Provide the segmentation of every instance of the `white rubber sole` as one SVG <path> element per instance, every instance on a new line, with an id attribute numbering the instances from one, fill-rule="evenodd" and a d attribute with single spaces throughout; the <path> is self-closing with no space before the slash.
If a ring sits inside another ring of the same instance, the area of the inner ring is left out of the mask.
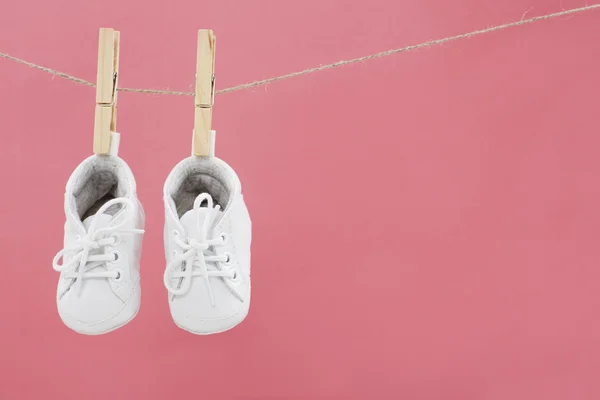
<path id="1" fill-rule="evenodd" d="M 202 319 L 190 316 L 179 317 L 177 318 L 172 314 L 174 323 L 180 328 L 195 335 L 208 335 L 221 333 L 233 329 L 245 320 L 249 312 L 250 303 L 248 300 L 248 306 L 241 308 L 234 314 L 227 317 L 215 319 Z"/>

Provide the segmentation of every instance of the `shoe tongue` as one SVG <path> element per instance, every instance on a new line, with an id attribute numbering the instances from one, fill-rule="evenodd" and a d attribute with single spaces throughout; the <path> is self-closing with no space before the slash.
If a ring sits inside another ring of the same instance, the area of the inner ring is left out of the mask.
<path id="1" fill-rule="evenodd" d="M 217 222 L 221 217 L 222 211 L 215 209 L 211 209 L 205 206 L 195 207 L 185 213 L 180 219 L 181 224 L 185 230 L 187 237 L 201 241 L 213 238 L 213 229 Z M 210 222 L 211 224 L 206 232 L 202 235 L 199 230 L 203 228 L 203 225 L 207 218 L 211 218 Z M 206 263 L 207 270 L 215 270 L 216 268 L 213 263 Z M 209 248 L 208 250 L 203 253 L 206 255 L 214 255 L 214 249 Z M 201 279 L 201 277 L 196 277 L 197 279 Z M 211 280 L 215 280 L 212 277 Z"/>
<path id="2" fill-rule="evenodd" d="M 83 224 L 86 230 L 86 232 L 89 231 L 90 226 L 93 220 L 95 219 L 97 220 L 95 228 L 97 229 L 102 228 L 109 226 L 109 225 L 113 218 L 113 217 L 114 216 L 103 213 L 104 214 L 96 215 L 92 215 L 84 219 Z"/>
<path id="3" fill-rule="evenodd" d="M 105 213 L 98 215 L 91 215 L 83 220 L 83 224 L 87 232 L 89 232 L 90 226 L 95 219 L 97 220 L 95 229 L 104 228 L 108 226 L 114 217 Z M 83 284 L 88 290 L 101 291 L 111 290 L 108 280 L 102 279 L 86 279 Z M 105 267 L 103 265 L 99 265 L 86 271 L 91 272 L 97 272 L 104 271 Z M 89 255 L 103 254 L 101 249 L 91 249 Z"/>
<path id="4" fill-rule="evenodd" d="M 213 216 L 212 223 L 207 232 L 208 238 L 212 238 L 212 231 L 216 223 L 220 218 L 222 214 L 221 210 L 211 209 L 204 207 L 197 207 L 199 208 L 194 208 L 186 212 L 180 219 L 180 221 L 185 230 L 186 234 L 190 237 L 198 240 L 201 239 L 200 230 L 206 219 L 209 218 L 209 213 L 214 213 Z"/>

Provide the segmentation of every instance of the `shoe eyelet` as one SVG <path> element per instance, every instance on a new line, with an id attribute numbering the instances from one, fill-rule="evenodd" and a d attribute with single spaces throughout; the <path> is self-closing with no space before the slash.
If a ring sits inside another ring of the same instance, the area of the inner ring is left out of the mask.
<path id="1" fill-rule="evenodd" d="M 239 282 L 240 280 L 240 275 L 237 270 L 234 269 L 230 271 L 233 273 L 233 277 L 230 278 L 231 281 L 235 283 Z"/>
<path id="2" fill-rule="evenodd" d="M 179 236 L 179 232 L 175 229 L 172 231 L 172 235 L 175 237 L 178 237 Z"/>
<path id="3" fill-rule="evenodd" d="M 114 278 L 111 279 L 115 282 L 121 282 L 123 279 L 123 271 L 119 269 L 115 269 L 112 271 L 117 273 L 117 276 Z"/>
<path id="4" fill-rule="evenodd" d="M 120 252 L 117 250 L 113 251 L 112 253 L 114 257 L 114 260 L 112 261 L 113 263 L 118 261 L 120 257 Z"/>
<path id="5" fill-rule="evenodd" d="M 121 236 L 117 233 L 113 233 L 109 236 L 112 237 L 114 242 L 113 242 L 112 246 L 115 246 L 121 243 Z"/>
<path id="6" fill-rule="evenodd" d="M 228 243 L 229 239 L 229 235 L 227 233 L 223 232 L 220 235 L 220 236 L 222 239 L 222 244 L 220 245 L 226 245 Z"/>
<path id="7" fill-rule="evenodd" d="M 226 253 L 223 254 L 227 257 L 227 258 L 225 262 L 224 261 L 224 265 L 228 266 L 231 265 L 232 261 L 232 259 L 231 254 L 226 252 Z"/>

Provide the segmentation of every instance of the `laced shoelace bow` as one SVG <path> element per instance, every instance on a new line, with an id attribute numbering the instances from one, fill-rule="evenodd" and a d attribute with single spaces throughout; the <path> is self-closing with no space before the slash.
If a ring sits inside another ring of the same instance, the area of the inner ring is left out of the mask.
<path id="1" fill-rule="evenodd" d="M 91 251 L 102 248 L 105 246 L 116 245 L 119 240 L 117 234 L 122 233 L 144 234 L 144 229 L 138 229 L 124 228 L 127 218 L 117 225 L 101 228 L 97 228 L 99 216 L 103 214 L 112 206 L 118 204 L 123 204 L 124 208 L 128 207 L 132 210 L 134 205 L 132 201 L 126 198 L 117 198 L 109 201 L 102 205 L 96 213 L 85 235 L 79 236 L 72 247 L 65 248 L 57 253 L 53 260 L 53 269 L 59 272 L 66 271 L 65 278 L 74 280 L 77 295 L 80 295 L 82 284 L 84 278 L 106 278 L 119 279 L 119 273 L 115 271 L 90 272 L 90 270 L 109 262 L 116 261 L 115 254 L 90 254 Z M 64 262 L 64 257 L 70 255 L 74 255 L 68 262 Z M 63 264 L 59 264 L 60 258 L 63 258 Z"/>
<path id="2" fill-rule="evenodd" d="M 219 269 L 208 269 L 207 263 L 211 263 L 217 266 L 221 263 L 225 263 L 229 261 L 228 255 L 212 255 L 206 254 L 210 247 L 222 246 L 225 242 L 225 237 L 221 235 L 218 239 L 208 239 L 209 231 L 220 209 L 219 205 L 213 208 L 214 204 L 212 197 L 208 193 L 203 193 L 194 200 L 193 210 L 199 209 L 202 203 L 206 200 L 208 204 L 208 210 L 203 222 L 200 224 L 200 216 L 198 212 L 196 222 L 198 227 L 199 235 L 199 239 L 189 238 L 180 239 L 179 235 L 174 236 L 175 243 L 183 249 L 183 253 L 175 256 L 167 266 L 164 275 L 164 284 L 168 291 L 173 295 L 181 295 L 187 293 L 191 284 L 191 278 L 194 276 L 202 276 L 207 286 L 212 306 L 215 307 L 215 301 L 209 277 L 221 277 L 234 279 L 236 275 L 234 271 L 223 271 Z M 175 278 L 181 278 L 177 287 L 172 287 L 172 281 Z"/>

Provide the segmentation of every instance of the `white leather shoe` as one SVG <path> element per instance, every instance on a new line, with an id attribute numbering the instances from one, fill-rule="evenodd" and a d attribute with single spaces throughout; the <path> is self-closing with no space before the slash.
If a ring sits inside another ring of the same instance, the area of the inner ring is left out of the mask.
<path id="1" fill-rule="evenodd" d="M 77 332 L 92 335 L 106 333 L 122 326 L 134 318 L 139 309 L 141 294 L 139 269 L 144 221 L 144 212 L 137 198 L 135 180 L 127 164 L 115 155 L 106 156 L 95 155 L 86 159 L 75 169 L 66 186 L 65 203 L 66 222 L 65 226 L 64 247 L 53 260 L 54 269 L 61 272 L 57 290 L 57 304 L 60 317 L 67 326 Z"/>
<path id="2" fill-rule="evenodd" d="M 164 282 L 169 294 L 169 303 L 172 316 L 177 326 L 196 334 L 208 334 L 222 332 L 234 327 L 246 317 L 250 304 L 250 265 L 251 221 L 242 196 L 240 182 L 234 171 L 223 161 L 217 158 L 190 157 L 180 162 L 172 171 L 165 182 L 164 190 L 165 212 L 165 246 L 167 265 L 164 276 Z"/>

